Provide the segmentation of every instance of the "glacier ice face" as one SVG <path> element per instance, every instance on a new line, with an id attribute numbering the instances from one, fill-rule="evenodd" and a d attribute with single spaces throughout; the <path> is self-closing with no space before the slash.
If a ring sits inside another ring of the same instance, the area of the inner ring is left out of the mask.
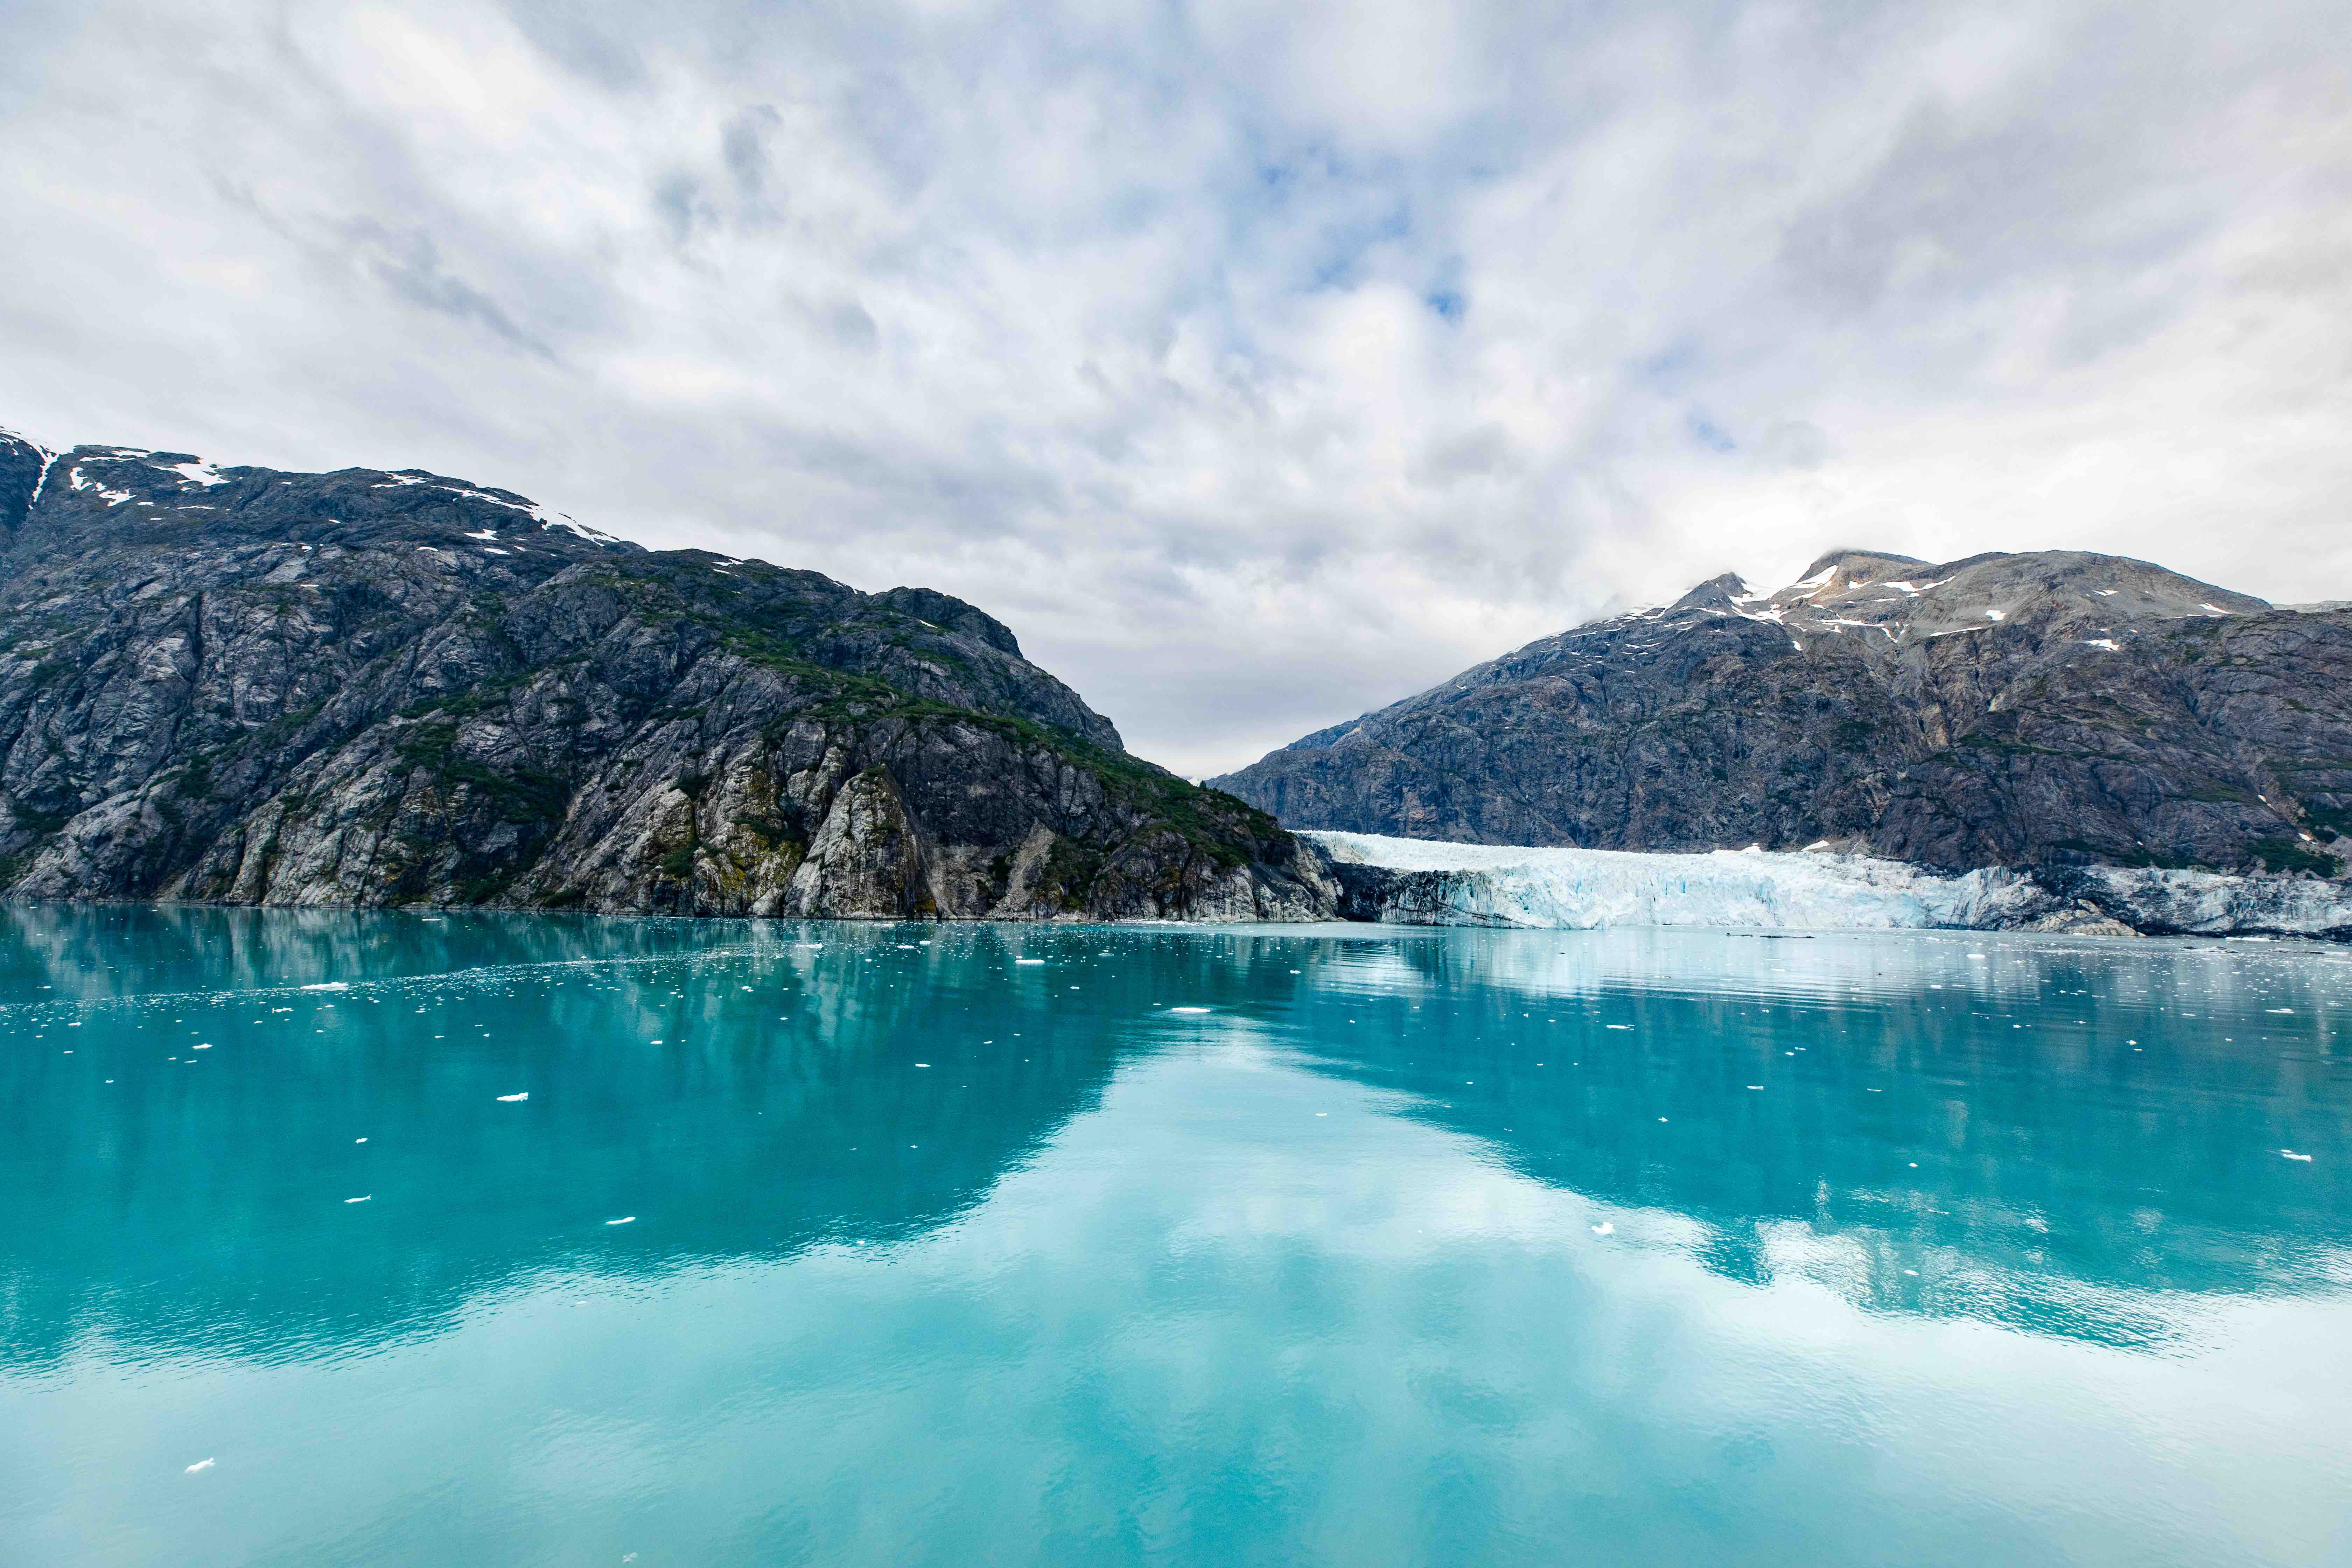
<path id="1" fill-rule="evenodd" d="M 2074 887 L 2083 898 L 2142 930 L 2214 935 L 2253 933 L 2305 935 L 2352 941 L 2352 885 L 2344 880 L 2281 876 L 2245 877 L 2203 871 L 2101 867 L 2073 873 Z"/>
<path id="2" fill-rule="evenodd" d="M 2034 930 L 2121 935 L 2139 931 L 2218 935 L 2261 933 L 2352 939 L 2352 885 L 2308 879 L 2109 868 L 2032 870 L 1993 867 L 1952 875 L 1895 860 L 1824 852 L 1719 851 L 1682 854 L 1457 844 L 1334 831 L 1302 833 L 1323 850 L 1351 891 L 1355 915 L 1398 922 L 1577 929 L 1636 926 L 1838 930 L 1950 929 Z"/>
<path id="3" fill-rule="evenodd" d="M 1398 872 L 1386 918 L 1410 923 L 1453 923 L 1580 929 L 1622 925 L 1812 929 L 1917 929 L 2021 924 L 2045 912 L 2050 898 L 2029 876 L 2000 868 L 1945 876 L 1904 862 L 1822 852 L 1720 851 L 1684 854 L 1453 844 L 1340 832 L 1302 834 L 1322 847 L 1337 865 L 1373 866 Z"/>

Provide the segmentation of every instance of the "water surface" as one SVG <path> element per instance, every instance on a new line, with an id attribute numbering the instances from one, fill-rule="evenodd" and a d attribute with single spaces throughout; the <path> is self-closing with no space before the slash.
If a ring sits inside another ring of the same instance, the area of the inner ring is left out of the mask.
<path id="1" fill-rule="evenodd" d="M 0 1561 L 96 1563 L 2352 1563 L 2352 953 L 2303 946 L 1895 934 L 874 926 L 18 907 L 0 911 Z"/>

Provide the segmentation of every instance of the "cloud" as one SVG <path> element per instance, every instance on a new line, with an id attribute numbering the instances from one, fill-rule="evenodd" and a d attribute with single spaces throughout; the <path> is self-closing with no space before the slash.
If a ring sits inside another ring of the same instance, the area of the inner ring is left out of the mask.
<path id="1" fill-rule="evenodd" d="M 754 552 L 875 588 L 921 582 L 986 605 L 1159 761 L 1213 772 L 1608 606 L 1668 596 L 1726 567 L 1768 578 L 1836 543 L 1935 556 L 2045 546 L 2120 549 L 2283 599 L 2352 594 L 2352 114 L 2341 8 L 1937 5 L 1601 6 L 907 4 L 840 10 L 686 0 L 652 28 L 635 6 L 118 3 L 0 19 L 0 191 L 19 239 L 0 314 L 0 416 L 51 441 L 125 440 L 297 468 L 421 464 L 508 486 L 647 542 Z"/>

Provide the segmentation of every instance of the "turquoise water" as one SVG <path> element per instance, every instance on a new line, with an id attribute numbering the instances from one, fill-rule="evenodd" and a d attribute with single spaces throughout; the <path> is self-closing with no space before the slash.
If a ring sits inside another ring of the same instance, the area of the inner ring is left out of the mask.
<path id="1" fill-rule="evenodd" d="M 2031 940 L 1978 935 L 906 927 L 21 908 L 0 910 L 0 1560 L 11 1563 L 2352 1563 L 2352 952 L 2280 945 Z"/>

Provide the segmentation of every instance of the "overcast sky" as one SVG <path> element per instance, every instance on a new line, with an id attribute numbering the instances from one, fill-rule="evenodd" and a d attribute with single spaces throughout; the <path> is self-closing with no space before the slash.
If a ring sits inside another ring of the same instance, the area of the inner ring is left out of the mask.
<path id="1" fill-rule="evenodd" d="M 1534 637 L 1732 568 L 1775 587 L 1822 548 L 1853 543 L 1942 559 L 1991 548 L 2127 552 L 2282 601 L 2352 595 L 2352 12 L 2344 2 L 1740 5 L 929 4 L 96 4 L 0 6 L 0 421 L 50 445 L 116 441 L 295 468 L 420 466 L 509 488 L 649 545 L 699 545 L 822 570 L 858 586 L 936 585 L 987 607 L 1151 757 L 1191 774 L 1220 771 Z"/>

